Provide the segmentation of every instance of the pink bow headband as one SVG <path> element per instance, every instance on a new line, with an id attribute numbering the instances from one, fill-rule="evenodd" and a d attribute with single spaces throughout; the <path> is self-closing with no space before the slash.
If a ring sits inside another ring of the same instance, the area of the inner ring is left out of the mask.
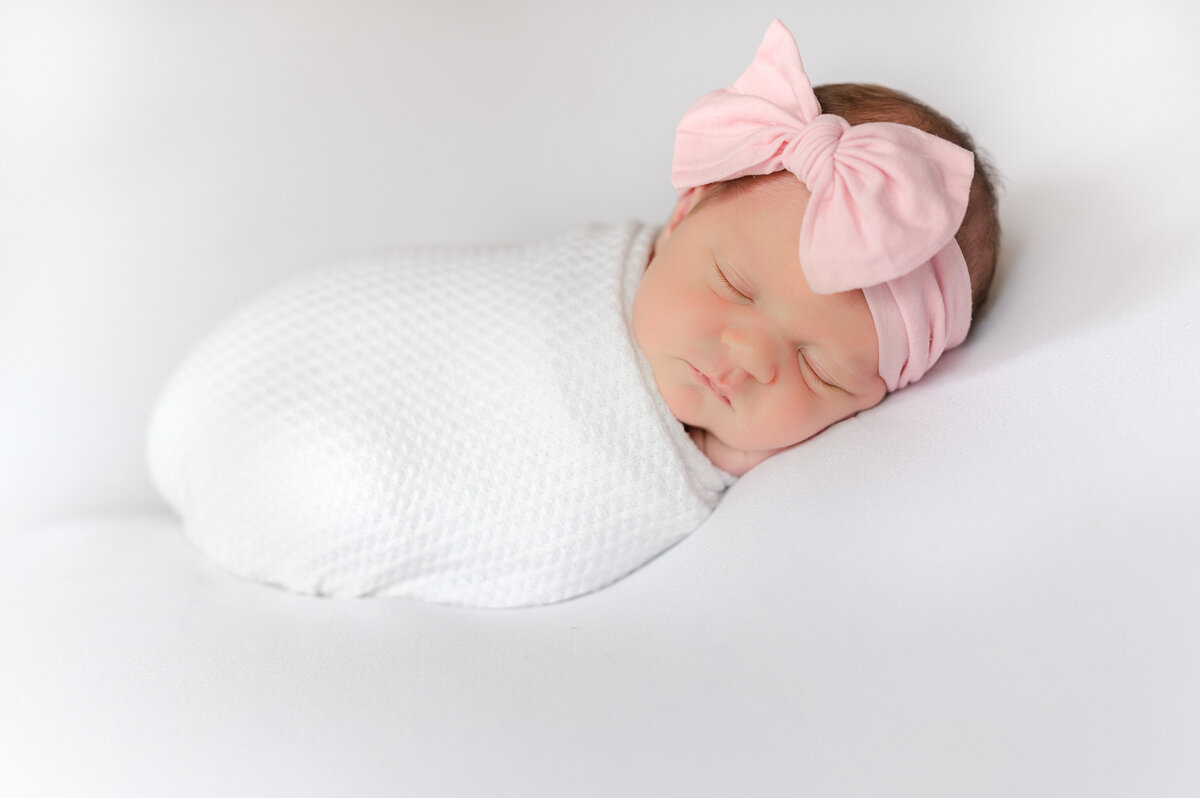
<path id="1" fill-rule="evenodd" d="M 967 150 L 911 126 L 888 123 L 850 124 L 838 115 L 822 114 L 792 36 L 778 19 L 770 25 L 751 65 L 732 87 L 706 94 L 685 113 L 677 129 L 672 184 L 680 191 L 744 176 L 769 174 L 785 169 L 795 174 L 811 193 L 801 226 L 798 257 L 810 289 L 821 294 L 863 289 L 879 337 L 879 371 L 890 392 L 920 378 L 944 352 L 964 341 L 971 322 L 971 287 L 965 259 L 953 236 L 965 215 L 975 158 Z"/>

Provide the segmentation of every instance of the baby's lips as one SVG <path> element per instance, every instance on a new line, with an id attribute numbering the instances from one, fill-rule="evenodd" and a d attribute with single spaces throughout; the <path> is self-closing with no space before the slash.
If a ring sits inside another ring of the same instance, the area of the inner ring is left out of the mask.
<path id="1" fill-rule="evenodd" d="M 728 395 L 730 391 L 729 386 L 721 386 L 704 372 L 698 369 L 689 362 L 688 364 L 692 371 L 695 378 L 698 382 L 712 391 L 717 396 L 728 405 L 732 408 L 732 403 Z"/>

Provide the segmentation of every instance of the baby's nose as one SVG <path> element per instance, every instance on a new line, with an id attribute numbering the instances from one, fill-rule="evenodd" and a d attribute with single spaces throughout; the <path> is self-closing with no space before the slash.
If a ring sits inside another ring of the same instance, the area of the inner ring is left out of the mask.
<path id="1" fill-rule="evenodd" d="M 774 349 L 770 338 L 763 332 L 748 328 L 729 326 L 722 332 L 721 340 L 730 349 L 736 363 L 758 382 L 766 384 L 774 380 L 776 375 Z"/>

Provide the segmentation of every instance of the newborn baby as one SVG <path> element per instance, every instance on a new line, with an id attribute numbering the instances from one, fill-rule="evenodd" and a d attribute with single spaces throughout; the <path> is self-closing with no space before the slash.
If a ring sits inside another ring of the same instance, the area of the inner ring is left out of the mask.
<path id="1" fill-rule="evenodd" d="M 942 115 L 906 96 L 883 87 L 845 84 L 810 89 L 791 36 L 777 19 L 768 31 L 752 66 L 730 90 L 714 92 L 695 104 L 679 126 L 673 180 L 684 192 L 659 238 L 634 306 L 633 324 L 639 346 L 651 364 L 658 390 L 708 459 L 737 476 L 774 454 L 878 403 L 890 392 L 921 377 L 944 351 L 965 339 L 973 309 L 985 300 L 995 262 L 999 229 L 990 170 L 980 163 L 969 137 Z"/>
<path id="2" fill-rule="evenodd" d="M 791 35 L 775 21 L 749 70 L 730 90 L 709 94 L 688 112 L 678 130 L 673 179 L 682 194 L 666 225 L 589 225 L 544 241 L 504 247 L 423 247 L 353 261 L 299 276 L 253 303 L 212 334 L 177 371 L 156 406 L 149 436 L 150 474 L 196 546 L 237 575 L 317 596 L 407 596 L 460 606 L 514 607 L 558 601 L 609 585 L 681 540 L 706 519 L 736 476 L 917 379 L 967 334 L 973 298 L 981 302 L 996 253 L 995 208 L 986 170 L 976 169 L 967 138 L 936 113 L 893 91 L 857 85 L 810 89 Z"/>

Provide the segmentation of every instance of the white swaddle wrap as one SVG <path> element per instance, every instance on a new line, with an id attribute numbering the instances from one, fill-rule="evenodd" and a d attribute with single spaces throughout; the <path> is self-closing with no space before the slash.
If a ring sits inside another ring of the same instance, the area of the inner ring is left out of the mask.
<path id="1" fill-rule="evenodd" d="M 496 247 L 423 248 L 353 261 L 303 275 L 258 300 L 222 326 L 185 361 L 160 397 L 150 427 L 149 454 L 152 477 L 196 546 L 236 574 L 301 592 L 335 596 L 402 596 L 470 606 L 517 606 L 560 601 L 610 584 L 682 539 L 708 516 L 733 478 L 708 463 L 663 402 L 631 333 L 631 307 L 657 229 L 632 223 L 583 228 L 540 243 Z"/>

